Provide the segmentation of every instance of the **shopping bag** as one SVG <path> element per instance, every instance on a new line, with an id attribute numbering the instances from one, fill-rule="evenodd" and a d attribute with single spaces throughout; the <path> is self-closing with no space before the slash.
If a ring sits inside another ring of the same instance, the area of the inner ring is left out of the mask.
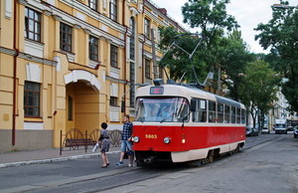
<path id="1" fill-rule="evenodd" d="M 128 156 L 127 152 L 124 152 L 123 160 L 124 159 L 128 159 Z"/>
<path id="2" fill-rule="evenodd" d="M 96 143 L 93 148 L 92 150 L 93 154 L 99 147 L 99 143 Z"/>
<path id="3" fill-rule="evenodd" d="M 128 156 L 130 156 L 134 155 L 134 152 L 131 150 L 129 150 L 125 152 L 124 155 L 123 159 L 128 159 Z"/>

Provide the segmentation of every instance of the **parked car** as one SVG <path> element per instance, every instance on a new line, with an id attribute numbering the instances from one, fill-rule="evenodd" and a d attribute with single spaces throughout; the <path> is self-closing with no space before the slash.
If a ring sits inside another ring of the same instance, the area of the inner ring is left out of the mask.
<path id="1" fill-rule="evenodd" d="M 259 134 L 259 130 L 260 129 L 256 128 L 247 127 L 246 130 L 246 136 L 258 136 Z"/>
<path id="2" fill-rule="evenodd" d="M 294 131 L 294 127 L 290 125 L 289 127 L 288 125 L 287 131 Z"/>
<path id="3" fill-rule="evenodd" d="M 246 128 L 246 136 L 251 136 L 252 130 L 252 128 Z"/>
<path id="4" fill-rule="evenodd" d="M 298 126 L 297 124 L 294 128 L 294 133 L 293 131 L 294 135 L 294 138 L 297 138 L 298 136 Z"/>
<path id="5" fill-rule="evenodd" d="M 269 128 L 262 128 L 262 134 L 270 134 L 270 132 Z"/>

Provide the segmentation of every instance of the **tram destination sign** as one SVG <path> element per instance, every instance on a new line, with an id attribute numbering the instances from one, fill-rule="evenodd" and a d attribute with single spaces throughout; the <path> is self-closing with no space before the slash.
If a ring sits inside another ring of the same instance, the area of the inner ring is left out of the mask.
<path id="1" fill-rule="evenodd" d="M 150 94 L 163 94 L 164 92 L 164 87 L 160 86 L 153 86 L 155 87 L 150 87 Z"/>

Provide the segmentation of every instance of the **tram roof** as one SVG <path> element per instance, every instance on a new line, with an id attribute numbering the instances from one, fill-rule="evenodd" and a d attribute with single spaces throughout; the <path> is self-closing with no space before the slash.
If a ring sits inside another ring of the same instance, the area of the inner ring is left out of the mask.
<path id="1" fill-rule="evenodd" d="M 164 84 L 157 86 L 153 85 L 147 86 L 142 87 L 137 90 L 136 96 L 166 96 L 164 95 L 171 96 L 178 96 L 190 98 L 195 97 L 193 98 L 198 98 L 212 100 L 221 103 L 233 106 L 240 108 L 245 108 L 243 104 L 232 99 L 217 95 L 198 88 L 191 86 L 184 85 L 170 84 Z M 153 87 L 163 87 L 164 89 L 164 93 L 162 94 L 150 94 L 150 88 L 152 88 Z"/>

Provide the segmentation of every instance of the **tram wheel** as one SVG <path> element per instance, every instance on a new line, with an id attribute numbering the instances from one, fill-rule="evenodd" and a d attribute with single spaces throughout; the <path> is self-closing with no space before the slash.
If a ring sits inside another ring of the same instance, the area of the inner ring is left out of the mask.
<path id="1" fill-rule="evenodd" d="M 239 144 L 235 150 L 235 154 L 236 153 L 240 152 L 240 147 Z"/>
<path id="2" fill-rule="evenodd" d="M 208 162 L 211 163 L 214 161 L 214 150 L 210 150 L 207 157 Z"/>

